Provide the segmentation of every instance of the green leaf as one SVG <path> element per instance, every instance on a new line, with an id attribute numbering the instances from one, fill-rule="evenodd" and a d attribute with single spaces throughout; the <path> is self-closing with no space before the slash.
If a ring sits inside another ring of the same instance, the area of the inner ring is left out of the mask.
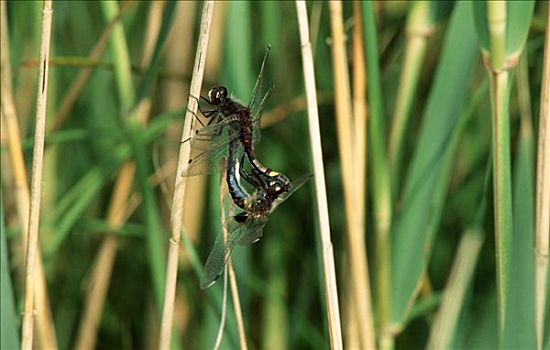
<path id="1" fill-rule="evenodd" d="M 392 238 L 392 292 L 391 321 L 399 323 L 403 322 L 409 303 L 419 282 L 422 271 L 426 268 L 433 239 L 429 232 L 436 233 L 448 184 L 452 162 L 453 149 L 456 145 L 457 133 L 460 129 L 460 116 L 463 111 L 467 91 L 477 51 L 477 46 L 469 4 L 461 2 L 456 5 L 446 37 L 440 62 L 438 66 L 433 87 L 430 93 L 424 114 L 417 149 L 416 147 L 406 181 L 401 210 L 396 219 Z"/>
<path id="2" fill-rule="evenodd" d="M 12 283 L 10 274 L 6 235 L 6 229 L 4 223 L 3 201 L 0 201 L 0 266 L 1 284 L 0 286 L 1 300 L 0 304 L 2 312 L 0 312 L 0 349 L 19 349 L 19 339 L 17 327 L 20 321 L 15 312 L 16 308 L 14 301 Z"/>
<path id="3" fill-rule="evenodd" d="M 534 143 L 532 127 L 529 120 L 530 116 L 522 116 L 520 133 L 513 177 L 513 229 L 510 256 L 509 296 L 502 344 L 504 348 L 536 348 L 535 326 L 534 269 L 535 221 L 534 215 L 535 211 L 534 205 L 535 201 L 534 192 L 535 165 L 534 160 Z"/>

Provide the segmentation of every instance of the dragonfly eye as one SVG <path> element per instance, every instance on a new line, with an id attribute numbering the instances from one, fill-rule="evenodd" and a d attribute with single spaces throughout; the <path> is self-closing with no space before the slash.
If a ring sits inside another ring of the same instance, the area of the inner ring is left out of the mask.
<path id="1" fill-rule="evenodd" d="M 226 88 L 222 86 L 216 86 L 211 89 L 208 93 L 208 97 L 211 103 L 215 105 L 219 105 L 220 104 L 227 98 L 228 92 Z"/>

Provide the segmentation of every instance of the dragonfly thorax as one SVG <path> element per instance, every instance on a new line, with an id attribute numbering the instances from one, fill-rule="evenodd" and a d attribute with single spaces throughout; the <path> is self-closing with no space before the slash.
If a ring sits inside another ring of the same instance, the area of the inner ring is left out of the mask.
<path id="1" fill-rule="evenodd" d="M 273 201 L 266 192 L 262 190 L 258 190 L 254 195 L 248 197 L 245 201 L 244 205 L 247 212 L 251 215 L 265 215 L 269 214 Z"/>

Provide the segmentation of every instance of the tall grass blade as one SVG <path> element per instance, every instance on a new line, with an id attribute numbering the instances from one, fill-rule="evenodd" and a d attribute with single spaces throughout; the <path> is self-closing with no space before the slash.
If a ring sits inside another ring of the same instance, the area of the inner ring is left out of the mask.
<path id="1" fill-rule="evenodd" d="M 391 181 L 385 143 L 385 127 L 381 80 L 380 76 L 378 43 L 373 2 L 368 1 L 362 3 L 367 81 L 367 92 L 370 109 L 368 124 L 368 145 L 371 170 L 369 174 L 373 199 L 374 215 L 374 223 L 376 230 L 376 271 L 378 322 L 383 330 L 390 318 L 391 290 L 395 287 L 391 286 L 390 228 L 392 224 Z"/>
<path id="2" fill-rule="evenodd" d="M 406 313 L 418 287 L 422 273 L 426 268 L 432 245 L 433 237 L 439 225 L 442 201 L 445 196 L 449 180 L 451 163 L 448 159 L 452 154 L 453 134 L 459 130 L 460 118 L 470 82 L 476 51 L 476 44 L 469 2 L 456 3 L 451 19 L 433 85 L 430 92 L 424 114 L 419 136 L 405 184 L 401 207 L 393 230 L 392 261 L 392 322 L 400 324 L 404 320 Z"/>

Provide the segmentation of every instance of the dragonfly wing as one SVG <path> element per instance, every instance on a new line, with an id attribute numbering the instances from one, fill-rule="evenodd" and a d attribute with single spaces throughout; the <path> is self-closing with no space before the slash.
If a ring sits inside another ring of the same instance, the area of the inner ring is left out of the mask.
<path id="1" fill-rule="evenodd" d="M 219 277 L 222 273 L 229 257 L 234 246 L 231 240 L 224 241 L 223 234 L 219 234 L 217 238 L 213 248 L 208 257 L 204 269 L 203 274 L 200 281 L 200 288 L 203 289 L 209 288 Z"/>
<path id="2" fill-rule="evenodd" d="M 233 140 L 238 137 L 238 132 L 230 130 L 227 126 L 228 123 L 224 122 L 213 125 L 206 126 L 196 131 L 190 140 L 191 144 L 191 152 L 188 167 L 183 173 L 183 176 L 189 176 L 209 174 L 217 170 L 221 159 L 227 155 L 228 144 Z"/>
<path id="3" fill-rule="evenodd" d="M 270 46 L 267 46 L 265 53 L 255 85 L 252 92 L 250 102 L 248 107 L 249 107 L 252 113 L 254 105 L 258 103 L 258 102 L 264 94 L 262 93 L 263 87 L 263 79 L 265 64 L 269 55 L 270 50 Z"/>
<path id="4" fill-rule="evenodd" d="M 219 277 L 222 273 L 231 255 L 231 253 L 236 243 L 236 238 L 240 236 L 243 229 L 245 229 L 245 225 L 237 223 L 231 218 L 224 223 L 229 232 L 229 237 L 224 240 L 223 231 L 219 233 L 213 248 L 209 255 L 205 264 L 203 275 L 201 278 L 200 285 L 201 289 L 205 289 L 211 286 Z"/>
<path id="5" fill-rule="evenodd" d="M 219 234 L 212 250 L 209 255 L 205 264 L 204 271 L 200 281 L 200 285 L 201 289 L 209 288 L 221 276 L 234 248 L 236 244 L 241 245 L 247 245 L 256 241 L 261 237 L 262 229 L 267 220 L 250 220 L 244 223 L 240 223 L 235 221 L 232 216 L 225 224 L 229 232 L 228 240 L 224 240 L 223 231 Z M 257 237 L 252 241 L 248 243 L 242 241 L 250 236 L 251 240 L 254 235 Z"/>
<path id="6" fill-rule="evenodd" d="M 290 191 L 280 196 L 273 204 L 271 209 L 271 213 L 278 206 L 288 199 L 292 194 L 300 188 L 313 177 L 313 175 L 309 173 L 300 176 L 299 178 L 292 182 L 292 187 Z"/>
<path id="7" fill-rule="evenodd" d="M 249 245 L 254 243 L 258 241 L 262 237 L 263 233 L 263 229 L 266 224 L 268 220 L 268 216 L 257 218 L 252 218 L 247 221 L 239 232 L 239 236 L 235 238 L 236 244 L 243 246 Z"/>
<path id="8" fill-rule="evenodd" d="M 265 102 L 269 96 L 273 88 L 273 85 L 266 90 L 264 86 L 264 78 L 263 80 L 265 64 L 269 55 L 270 50 L 270 46 L 268 46 L 265 53 L 257 80 L 254 87 L 249 103 L 248 107 L 253 120 L 254 133 L 253 134 L 253 144 L 256 145 L 261 140 L 260 131 L 261 124 L 260 122 L 262 112 L 265 105 Z"/>

